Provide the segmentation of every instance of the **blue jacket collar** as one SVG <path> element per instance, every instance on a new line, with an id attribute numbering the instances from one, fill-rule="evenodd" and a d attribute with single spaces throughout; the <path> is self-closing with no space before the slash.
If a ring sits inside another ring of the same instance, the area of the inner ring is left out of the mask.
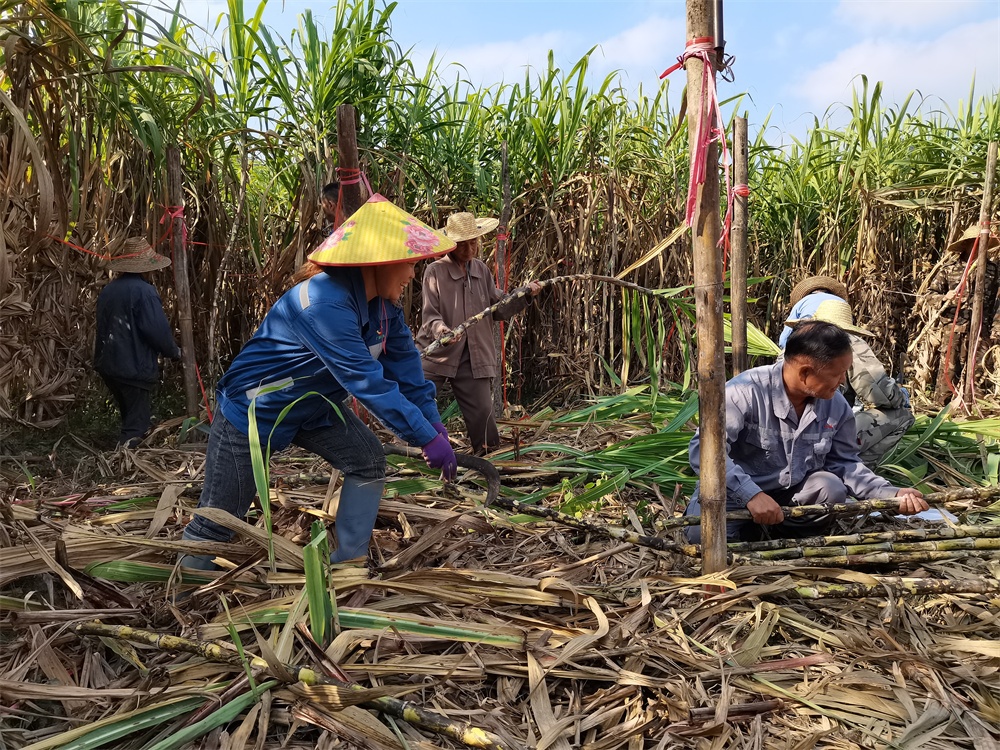
<path id="1" fill-rule="evenodd" d="M 333 282 L 346 287 L 355 301 L 360 314 L 360 320 L 362 327 L 369 323 L 369 302 L 367 298 L 363 276 L 360 269 L 356 267 L 328 267 L 323 270 Z"/>

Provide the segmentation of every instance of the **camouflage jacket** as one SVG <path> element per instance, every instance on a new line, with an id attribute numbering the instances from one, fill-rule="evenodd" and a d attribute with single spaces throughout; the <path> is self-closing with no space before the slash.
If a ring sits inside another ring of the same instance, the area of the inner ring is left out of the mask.
<path id="1" fill-rule="evenodd" d="M 866 408 L 877 408 L 882 410 L 909 407 L 909 398 L 906 392 L 894 379 L 890 377 L 870 346 L 865 340 L 855 334 L 849 334 L 852 346 L 853 364 L 847 375 L 847 391 L 846 396 L 849 403 L 859 403 Z"/>

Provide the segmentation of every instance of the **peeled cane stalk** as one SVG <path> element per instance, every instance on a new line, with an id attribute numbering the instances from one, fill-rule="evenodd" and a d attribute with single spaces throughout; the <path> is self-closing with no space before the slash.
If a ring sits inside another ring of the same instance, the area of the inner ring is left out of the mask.
<path id="1" fill-rule="evenodd" d="M 763 560 L 780 560 L 868 555 L 874 553 L 915 553 L 935 551 L 1000 550 L 1000 538 L 963 537 L 963 538 L 910 542 L 885 541 L 871 544 L 825 546 L 801 546 L 772 550 L 741 552 L 738 556 L 744 559 Z"/>
<path id="2" fill-rule="evenodd" d="M 427 710 L 414 703 L 387 696 L 381 696 L 359 703 L 364 707 L 380 711 L 427 730 L 448 736 L 470 747 L 504 749 L 505 745 L 499 737 L 481 728 L 453 721 L 442 715 Z M 150 645 L 163 650 L 197 654 L 208 660 L 243 667 L 243 662 L 239 654 L 222 643 L 201 641 L 124 626 L 107 625 L 97 622 L 87 622 L 76 626 L 76 633 L 106 637 Z M 309 668 L 283 664 L 274 665 L 262 658 L 246 654 L 249 665 L 283 682 L 300 683 L 309 686 L 329 686 L 346 691 L 364 690 L 364 688 L 321 675 Z"/>

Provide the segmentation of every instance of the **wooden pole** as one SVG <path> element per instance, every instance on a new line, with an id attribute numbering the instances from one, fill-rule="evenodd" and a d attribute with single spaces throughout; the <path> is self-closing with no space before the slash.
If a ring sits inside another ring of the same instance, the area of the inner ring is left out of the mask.
<path id="1" fill-rule="evenodd" d="M 714 142 L 708 147 L 705 183 L 700 191 L 692 229 L 693 258 L 698 348 L 697 362 L 700 426 L 700 494 L 702 513 L 703 573 L 713 573 L 727 566 L 725 513 L 726 491 L 725 460 L 725 383 L 722 258 L 717 245 L 720 232 L 719 204 L 718 147 Z M 692 155 L 703 112 L 703 60 L 693 57 L 686 61 L 688 132 Z M 714 0 L 687 0 L 687 39 L 711 37 L 714 24 Z M 715 78 L 715 68 L 713 64 L 708 74 Z M 705 116 L 707 128 L 712 122 Z"/>
<path id="2" fill-rule="evenodd" d="M 199 394 L 196 365 L 187 254 L 185 242 L 184 219 L 182 208 L 184 204 L 181 162 L 179 150 L 176 146 L 171 146 L 166 149 L 167 169 L 167 181 L 169 204 L 174 209 L 171 221 L 171 246 L 182 353 L 186 415 L 197 416 L 199 412 Z"/>
<path id="3" fill-rule="evenodd" d="M 347 174 L 357 174 L 349 170 L 359 170 L 359 159 L 357 145 L 355 111 L 353 105 L 347 104 L 337 106 L 336 115 L 338 143 L 339 166 L 341 170 L 347 170 Z M 360 181 L 354 183 L 350 179 L 345 183 L 342 179 L 341 186 L 342 205 L 345 219 L 349 217 L 361 207 L 365 200 L 362 196 L 361 185 Z"/>
<path id="4" fill-rule="evenodd" d="M 748 197 L 734 194 L 734 207 L 731 240 L 731 263 L 730 280 L 732 347 L 733 374 L 736 375 L 749 368 L 747 346 L 747 245 L 748 223 Z M 746 117 L 736 117 L 734 125 L 734 176 L 736 185 L 746 185 L 748 181 L 748 126 Z"/>
<path id="5" fill-rule="evenodd" d="M 507 142 L 503 141 L 501 152 L 501 176 L 503 195 L 503 205 L 500 218 L 499 231 L 504 234 L 509 234 L 509 224 L 512 214 Z M 493 381 L 493 402 L 495 415 L 499 417 L 503 412 L 503 381 L 507 374 L 503 370 L 503 362 L 502 349 L 504 343 L 501 329 L 504 324 L 495 325 L 493 330 L 497 359 L 497 370 L 500 376 Z M 506 271 L 506 263 L 509 241 L 498 235 L 496 244 L 495 259 L 498 284 L 501 291 L 505 293 L 507 284 Z"/>
<path id="6" fill-rule="evenodd" d="M 989 144 L 984 182 L 984 190 L 979 219 L 978 254 L 976 264 L 976 275 L 966 363 L 966 392 L 974 395 L 974 386 L 978 345 L 980 341 L 986 285 L 986 277 L 990 230 L 989 224 L 992 206 L 994 181 L 998 152 L 998 143 L 994 141 Z"/>

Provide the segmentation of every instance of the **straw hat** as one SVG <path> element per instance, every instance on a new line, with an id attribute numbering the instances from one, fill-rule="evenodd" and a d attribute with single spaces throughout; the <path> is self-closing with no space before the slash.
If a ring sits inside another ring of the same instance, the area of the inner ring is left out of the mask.
<path id="1" fill-rule="evenodd" d="M 811 317 L 789 320 L 785 324 L 794 329 L 798 324 L 813 320 L 828 322 L 846 331 L 860 335 L 872 337 L 874 333 L 854 325 L 853 316 L 850 306 L 847 302 L 834 300 L 824 300 L 817 307 L 816 311 Z"/>
<path id="2" fill-rule="evenodd" d="M 971 249 L 973 244 L 980 233 L 980 229 L 977 223 L 967 229 L 959 238 L 947 246 L 946 252 L 954 252 L 958 254 L 963 254 Z M 989 236 L 988 249 L 992 249 L 1000 245 L 1000 240 L 991 232 Z"/>
<path id="3" fill-rule="evenodd" d="M 453 213 L 448 217 L 444 233 L 448 237 L 456 242 L 470 240 L 481 236 L 496 229 L 499 224 L 499 219 L 488 217 L 477 218 L 471 213 L 465 212 Z"/>
<path id="4" fill-rule="evenodd" d="M 165 268 L 171 264 L 171 259 L 155 252 L 148 242 L 144 237 L 131 237 L 126 239 L 119 254 L 107 261 L 106 266 L 109 270 L 122 273 L 145 273 Z"/>
<path id="5" fill-rule="evenodd" d="M 790 305 L 793 306 L 810 293 L 820 290 L 824 290 L 828 291 L 836 296 L 840 297 L 846 301 L 848 294 L 846 285 L 836 279 L 826 276 L 813 276 L 802 279 L 792 290 L 790 300 Z"/>
<path id="6" fill-rule="evenodd" d="M 379 194 L 374 194 L 352 217 L 337 229 L 309 256 L 309 260 L 323 266 L 360 266 L 389 264 L 438 257 L 454 249 L 456 243 L 404 211 Z"/>

